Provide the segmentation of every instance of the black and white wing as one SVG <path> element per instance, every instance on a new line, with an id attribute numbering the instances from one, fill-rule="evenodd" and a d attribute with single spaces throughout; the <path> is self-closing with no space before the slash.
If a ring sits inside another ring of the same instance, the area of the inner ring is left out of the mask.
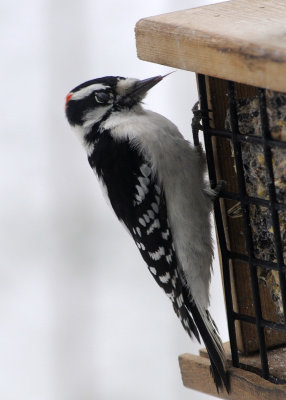
<path id="1" fill-rule="evenodd" d="M 165 292 L 172 302 L 175 311 L 189 335 L 194 335 L 199 341 L 199 334 L 191 316 L 186 307 L 183 297 L 183 285 L 178 270 L 178 264 L 172 238 L 172 234 L 169 226 L 165 199 L 163 191 L 156 177 L 152 172 L 150 164 L 136 149 L 131 147 L 129 141 L 114 142 L 106 133 L 97 144 L 89 159 L 90 164 L 106 187 L 109 200 L 118 218 L 126 225 L 151 273 L 158 284 Z"/>

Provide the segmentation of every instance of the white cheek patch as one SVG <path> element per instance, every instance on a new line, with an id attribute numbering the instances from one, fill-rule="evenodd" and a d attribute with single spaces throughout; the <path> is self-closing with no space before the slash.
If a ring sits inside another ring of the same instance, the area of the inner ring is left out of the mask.
<path id="1" fill-rule="evenodd" d="M 102 118 L 109 109 L 112 108 L 112 105 L 107 105 L 109 106 L 103 106 L 92 109 L 85 114 L 83 118 L 84 121 L 83 126 L 85 129 L 89 129 L 92 126 L 97 122 L 101 120 Z"/>
<path id="2" fill-rule="evenodd" d="M 94 84 L 81 89 L 80 90 L 76 92 L 72 92 L 72 95 L 71 100 L 79 100 L 84 98 L 90 95 L 93 91 L 105 89 L 105 88 L 109 86 L 99 83 L 95 84 Z"/>
<path id="3" fill-rule="evenodd" d="M 84 115 L 83 120 L 83 125 L 77 125 L 71 126 L 73 131 L 74 131 L 87 152 L 87 153 L 89 157 L 92 153 L 94 149 L 94 144 L 90 144 L 86 142 L 85 137 L 90 131 L 95 123 L 101 120 L 101 119 L 107 111 L 111 108 L 112 108 L 112 105 L 108 105 L 110 106 L 98 107 L 95 109 L 89 111 Z"/>

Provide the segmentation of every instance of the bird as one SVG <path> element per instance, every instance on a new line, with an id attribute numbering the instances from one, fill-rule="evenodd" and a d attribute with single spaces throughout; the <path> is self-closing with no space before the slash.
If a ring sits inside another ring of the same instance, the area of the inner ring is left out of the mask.
<path id="1" fill-rule="evenodd" d="M 90 80 L 78 85 L 66 95 L 65 112 L 68 122 L 78 135 L 87 154 L 89 164 L 96 175 L 109 202 L 119 220 L 125 225 L 141 254 L 152 276 L 170 299 L 174 310 L 185 330 L 191 338 L 195 337 L 200 343 L 200 336 L 206 347 L 210 360 L 210 369 L 217 391 L 224 389 L 229 390 L 229 378 L 223 346 L 216 326 L 208 310 L 209 304 L 209 288 L 212 269 L 213 249 L 210 220 L 213 200 L 217 195 L 218 190 L 210 188 L 204 177 L 205 165 L 204 155 L 200 145 L 193 146 L 186 140 L 173 123 L 162 115 L 146 109 L 143 105 L 143 101 L 149 90 L 165 78 L 168 74 L 144 79 L 128 78 L 117 76 L 107 76 Z"/>

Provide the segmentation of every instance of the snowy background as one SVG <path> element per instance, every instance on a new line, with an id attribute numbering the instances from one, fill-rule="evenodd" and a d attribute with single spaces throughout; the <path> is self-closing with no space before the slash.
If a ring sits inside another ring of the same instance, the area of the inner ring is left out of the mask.
<path id="1" fill-rule="evenodd" d="M 83 81 L 106 75 L 118 75 L 141 78 L 171 72 L 169 68 L 137 60 L 133 27 L 140 18 L 172 11 L 212 3 L 208 1 L 147 0 L 140 2 L 129 0 L 78 0 L 2 0 L 0 7 L 1 76 L 0 107 L 1 119 L 0 190 L 1 198 L 0 221 L 0 311 L 1 315 L 0 344 L 0 398 L 4 400 L 127 400 L 162 399 L 166 400 L 203 399 L 208 397 L 183 387 L 177 359 L 178 355 L 186 352 L 197 353 L 200 346 L 188 338 L 176 317 L 169 301 L 152 279 L 134 244 L 106 204 L 96 179 L 86 160 L 86 156 L 77 139 L 72 133 L 64 117 L 64 99 L 69 90 Z M 192 106 L 197 98 L 194 73 L 179 71 L 167 78 L 152 90 L 146 100 L 147 107 L 164 115 L 176 123 L 186 138 L 191 139 L 190 124 Z M 218 262 L 215 260 L 212 287 L 212 314 L 219 327 L 223 340 L 228 340 Z"/>

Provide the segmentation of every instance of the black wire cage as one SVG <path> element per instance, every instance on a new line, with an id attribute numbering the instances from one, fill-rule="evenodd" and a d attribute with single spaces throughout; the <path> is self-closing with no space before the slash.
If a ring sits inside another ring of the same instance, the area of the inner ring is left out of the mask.
<path id="1" fill-rule="evenodd" d="M 233 366 L 248 369 L 257 373 L 273 383 L 286 383 L 286 375 L 281 367 L 281 350 L 276 348 L 286 343 L 286 296 L 285 289 L 286 235 L 286 98 L 285 94 L 197 74 L 204 139 L 209 176 L 211 184 L 214 188 L 219 180 L 225 180 L 225 188 L 214 204 L 217 237 L 219 242 L 232 360 Z M 259 351 L 259 362 L 253 362 L 251 357 L 244 356 Z M 198 140 L 195 133 L 194 142 Z"/>

